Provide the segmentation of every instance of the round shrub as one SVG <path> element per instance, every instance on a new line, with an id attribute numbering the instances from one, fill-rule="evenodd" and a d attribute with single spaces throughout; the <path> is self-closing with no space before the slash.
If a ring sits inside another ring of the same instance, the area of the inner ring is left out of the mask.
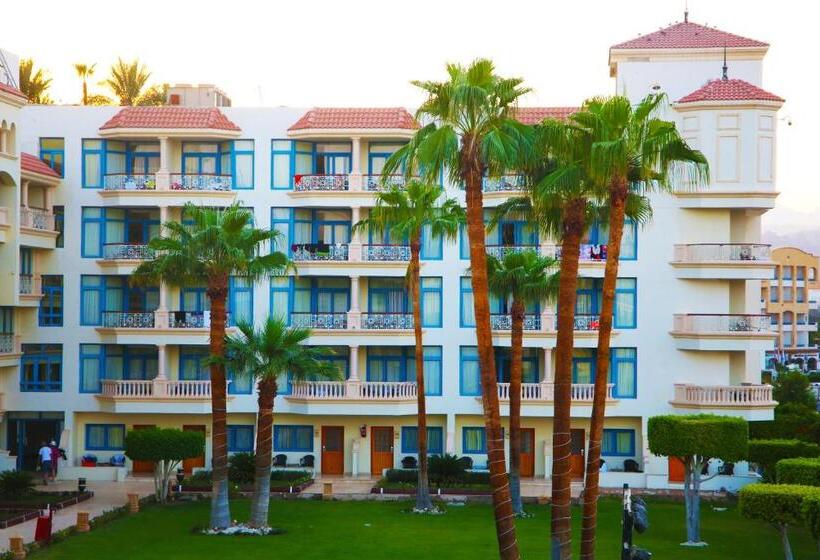
<path id="1" fill-rule="evenodd" d="M 125 441 L 125 454 L 132 460 L 148 461 L 156 463 L 162 461 L 178 461 L 203 455 L 205 448 L 205 439 L 203 433 L 173 429 L 151 428 L 153 429 L 133 430 L 128 432 Z"/>
<path id="2" fill-rule="evenodd" d="M 460 481 L 465 473 L 464 462 L 463 464 L 456 455 L 446 454 L 441 455 L 437 455 L 429 457 L 428 470 L 429 478 L 431 483 L 447 483 Z"/>
<path id="3" fill-rule="evenodd" d="M 748 446 L 748 460 L 762 467 L 765 480 L 774 481 L 775 473 L 775 466 L 780 459 L 795 458 L 810 458 L 820 456 L 820 447 L 816 444 L 797 440 L 776 439 L 772 440 L 750 440 Z"/>
<path id="4" fill-rule="evenodd" d="M 673 415 L 655 416 L 648 419 L 648 441 L 650 453 L 661 456 L 684 457 L 697 455 L 702 457 L 717 458 L 730 462 L 742 460 L 747 456 L 748 426 L 746 421 L 740 418 L 704 414 L 681 416 Z"/>
<path id="5" fill-rule="evenodd" d="M 776 464 L 776 474 L 777 482 L 781 484 L 790 484 L 820 487 L 820 458 L 789 458 L 780 460 Z"/>
<path id="6" fill-rule="evenodd" d="M 238 452 L 233 454 L 229 457 L 228 474 L 229 481 L 238 484 L 249 484 L 254 482 L 255 470 L 255 459 L 253 453 L 245 452 Z"/>

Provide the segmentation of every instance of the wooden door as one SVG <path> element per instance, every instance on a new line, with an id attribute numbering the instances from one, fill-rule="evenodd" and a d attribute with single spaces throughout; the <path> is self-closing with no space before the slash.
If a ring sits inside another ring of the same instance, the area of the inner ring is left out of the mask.
<path id="1" fill-rule="evenodd" d="M 393 427 L 371 427 L 371 473 L 381 475 L 384 469 L 389 469 L 393 468 Z"/>
<path id="2" fill-rule="evenodd" d="M 205 455 L 184 460 L 182 468 L 186 474 L 191 474 L 192 470 L 196 468 L 201 468 L 205 467 Z M 201 432 L 204 436 L 206 432 L 206 426 L 202 425 L 183 425 L 183 431 L 190 431 Z"/>
<path id="3" fill-rule="evenodd" d="M 344 473 L 344 428 L 340 426 L 322 426 L 322 445 L 321 468 L 322 474 L 340 475 Z"/>
<path id="4" fill-rule="evenodd" d="M 583 478 L 585 470 L 585 430 L 581 429 L 571 429 L 571 445 L 570 468 L 572 478 Z"/>
<path id="5" fill-rule="evenodd" d="M 534 477 L 535 447 L 535 430 L 531 428 L 522 428 L 520 433 L 521 441 L 521 450 L 520 473 L 521 477 Z"/>
<path id="6" fill-rule="evenodd" d="M 153 473 L 154 469 L 154 464 L 149 461 L 141 461 L 135 460 L 132 464 L 132 474 L 149 474 Z M 151 429 L 157 427 L 154 425 L 134 425 L 132 429 L 135 430 Z"/>
<path id="7" fill-rule="evenodd" d="M 668 459 L 668 481 L 674 483 L 683 483 L 685 478 L 685 469 L 683 461 L 679 458 L 670 456 Z"/>

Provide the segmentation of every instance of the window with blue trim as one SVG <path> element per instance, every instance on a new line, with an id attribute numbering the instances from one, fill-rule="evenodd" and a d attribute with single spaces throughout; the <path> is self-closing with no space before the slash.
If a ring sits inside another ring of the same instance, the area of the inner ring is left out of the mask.
<path id="1" fill-rule="evenodd" d="M 271 190 L 289 190 L 293 188 L 295 175 L 312 174 L 314 170 L 315 148 L 313 143 L 309 142 L 297 141 L 282 139 L 273 139 L 271 145 Z"/>
<path id="2" fill-rule="evenodd" d="M 314 449 L 313 430 L 313 426 L 307 425 L 276 425 L 274 428 L 274 450 L 281 452 L 312 452 Z"/>
<path id="3" fill-rule="evenodd" d="M 227 425 L 228 452 L 252 452 L 254 448 L 254 425 Z"/>
<path id="4" fill-rule="evenodd" d="M 236 140 L 222 144 L 222 167 L 223 173 L 230 173 L 232 176 L 232 182 L 233 188 L 241 190 L 254 188 L 255 156 L 254 140 L 250 139 L 245 139 L 241 140 Z"/>
<path id="5" fill-rule="evenodd" d="M 406 281 L 404 278 L 369 278 L 367 296 L 368 305 L 367 312 L 377 314 L 412 314 L 412 306 Z M 442 281 L 441 277 L 422 277 L 420 286 L 422 327 L 434 328 L 442 326 L 443 316 Z"/>
<path id="6" fill-rule="evenodd" d="M 603 431 L 601 455 L 607 456 L 631 457 L 635 455 L 635 430 L 629 429 L 605 429 Z"/>
<path id="7" fill-rule="evenodd" d="M 126 246 L 134 244 L 146 244 L 160 233 L 160 218 L 158 209 L 123 208 L 83 207 L 81 222 L 81 257 L 92 258 L 110 257 L 117 258 L 125 253 Z"/>
<path id="8" fill-rule="evenodd" d="M 252 279 L 245 277 L 235 276 L 231 276 L 229 280 L 229 285 L 228 304 L 227 308 L 229 315 L 228 320 L 228 324 L 232 326 L 244 321 L 244 322 L 253 323 L 253 290 L 254 284 Z"/>
<path id="9" fill-rule="evenodd" d="M 110 317 L 105 312 L 119 312 L 146 313 L 155 311 L 159 304 L 159 292 L 157 287 L 144 288 L 131 285 L 127 276 L 101 275 L 81 275 L 81 307 L 80 324 L 86 326 L 118 326 L 115 315 Z M 115 322 L 106 323 L 110 320 Z"/>
<path id="10" fill-rule="evenodd" d="M 20 371 L 20 392 L 58 392 L 62 390 L 62 344 L 23 344 Z"/>
<path id="11" fill-rule="evenodd" d="M 328 315 L 327 321 L 344 320 L 349 309 L 350 289 L 350 279 L 331 277 L 327 278 L 307 277 L 272 277 L 270 287 L 270 314 L 283 318 L 287 323 L 302 326 L 310 324 L 309 319 L 312 314 L 324 314 Z"/>
<path id="12" fill-rule="evenodd" d="M 158 375 L 158 354 L 156 346 L 122 345 L 80 344 L 80 393 L 99 393 L 102 389 L 102 380 L 152 380 Z"/>
<path id="13" fill-rule="evenodd" d="M 487 452 L 486 432 L 484 427 L 462 427 L 462 452 L 465 454 L 486 454 Z"/>
<path id="14" fill-rule="evenodd" d="M 443 238 L 440 236 L 433 236 L 430 224 L 426 224 L 422 226 L 421 236 L 420 259 L 425 260 L 441 260 L 443 257 Z M 368 244 L 372 245 L 403 246 L 407 246 L 409 252 L 409 240 L 406 236 L 402 237 L 396 235 L 388 229 L 386 229 L 378 234 L 368 230 Z"/>
<path id="15" fill-rule="evenodd" d="M 637 348 L 610 348 L 610 367 L 609 380 L 613 385 L 613 398 L 635 398 L 637 394 Z M 573 350 L 572 367 L 572 383 L 590 384 L 595 382 L 597 349 L 587 349 L 577 348 Z"/>
<path id="16" fill-rule="evenodd" d="M 488 231 L 485 236 L 485 242 L 488 249 L 499 247 L 518 247 L 535 249 L 539 244 L 539 238 L 538 231 L 521 216 L 512 215 L 502 219 L 492 231 Z M 461 260 L 469 260 L 469 237 L 466 224 L 461 224 L 459 234 L 459 254 Z M 491 221 L 493 209 L 484 209 L 484 221 L 486 226 Z"/>
<path id="17" fill-rule="evenodd" d="M 443 281 L 441 277 L 422 277 L 420 280 L 420 290 L 422 326 L 430 328 L 442 327 L 443 321 L 443 295 L 442 291 Z"/>
<path id="18" fill-rule="evenodd" d="M 460 315 L 460 327 L 475 327 L 474 303 L 471 277 L 460 277 L 460 297 L 459 301 Z M 491 293 L 490 296 L 490 313 L 493 315 L 509 315 L 511 311 L 512 299 L 504 300 Z M 525 313 L 529 315 L 538 315 L 542 312 L 540 302 L 528 302 L 525 307 Z"/>
<path id="19" fill-rule="evenodd" d="M 102 188 L 106 186 L 116 189 L 141 188 L 155 188 L 155 180 L 153 176 L 158 170 L 160 166 L 159 142 L 127 142 L 94 138 L 82 139 L 82 188 Z"/>
<path id="20" fill-rule="evenodd" d="M 616 283 L 616 288 L 613 315 L 613 327 L 619 329 L 626 329 L 637 328 L 637 280 L 633 278 L 617 278 Z M 576 296 L 576 316 L 584 315 L 599 316 L 602 302 L 602 291 L 603 279 L 597 278 L 579 278 Z"/>
<path id="21" fill-rule="evenodd" d="M 65 177 L 65 142 L 64 138 L 50 137 L 52 138 L 40 138 L 39 143 L 39 154 L 41 159 L 45 162 L 61 177 Z"/>
<path id="22" fill-rule="evenodd" d="M 464 396 L 480 396 L 482 392 L 480 376 L 479 360 L 477 346 L 461 346 L 460 351 L 460 394 Z M 523 348 L 522 365 L 522 383 L 539 383 L 538 348 Z M 509 383 L 511 372 L 511 349 L 507 347 L 494 347 L 494 353 L 496 372 L 496 380 L 500 383 Z"/>
<path id="23" fill-rule="evenodd" d="M 85 449 L 91 451 L 120 451 L 125 449 L 125 433 L 126 429 L 124 424 L 86 424 L 85 429 Z"/>
<path id="24" fill-rule="evenodd" d="M 20 259 L 20 274 L 24 276 L 33 276 L 33 252 L 31 247 L 20 247 L 19 251 Z"/>
<path id="25" fill-rule="evenodd" d="M 335 367 L 338 372 L 339 379 L 344 380 L 349 379 L 349 348 L 345 346 L 330 346 L 328 347 L 322 347 L 327 349 L 329 353 L 324 353 L 318 356 L 318 359 L 323 361 Z M 292 390 L 293 377 L 290 373 L 286 373 L 278 379 L 278 395 L 287 395 L 291 394 Z M 307 380 L 315 380 L 310 378 Z"/>
<path id="26" fill-rule="evenodd" d="M 43 296 L 41 299 L 38 314 L 38 325 L 44 327 L 59 326 L 63 326 L 63 275 L 42 275 L 42 290 Z"/>
<path id="27" fill-rule="evenodd" d="M 621 248 L 619 256 L 619 260 L 636 260 L 637 256 L 638 242 L 637 223 L 630 219 L 626 219 L 624 225 L 621 243 Z M 596 245 L 607 245 L 609 239 L 608 224 L 598 223 L 594 223 L 589 229 L 581 243 Z"/>
<path id="28" fill-rule="evenodd" d="M 179 346 L 179 380 L 210 380 L 210 372 L 208 363 L 209 349 L 207 346 Z"/>
<path id="29" fill-rule="evenodd" d="M 0 306 L 0 335 L 5 335 L 10 339 L 14 334 L 14 308 L 10 306 Z"/>
<path id="30" fill-rule="evenodd" d="M 367 363 L 366 380 L 370 382 L 415 382 L 415 352 L 413 347 L 367 347 Z M 425 396 L 440 396 L 442 392 L 442 348 L 438 346 L 424 346 L 423 350 L 424 362 L 423 366 L 425 385 Z"/>
<path id="31" fill-rule="evenodd" d="M 401 429 L 401 453 L 406 454 L 418 454 L 418 426 L 403 426 Z M 443 429 L 440 427 L 427 427 L 427 447 L 428 455 L 442 454 L 444 449 L 443 434 Z"/>

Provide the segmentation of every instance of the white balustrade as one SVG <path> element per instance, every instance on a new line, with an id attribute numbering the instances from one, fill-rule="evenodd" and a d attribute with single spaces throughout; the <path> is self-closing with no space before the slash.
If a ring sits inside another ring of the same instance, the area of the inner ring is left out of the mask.
<path id="1" fill-rule="evenodd" d="M 720 262 L 771 261 L 771 246 L 767 244 L 741 243 L 704 243 L 702 244 L 683 244 L 675 245 L 675 261 L 692 263 L 701 262 Z"/>
<path id="2" fill-rule="evenodd" d="M 143 400 L 206 400 L 211 398 L 211 380 L 174 380 L 155 379 L 151 380 L 103 380 L 101 395 L 105 398 Z"/>
<path id="3" fill-rule="evenodd" d="M 53 213 L 45 210 L 26 208 L 20 208 L 20 227 L 45 231 L 56 231 L 55 218 Z"/>
<path id="4" fill-rule="evenodd" d="M 771 332 L 771 316 L 763 314 L 676 314 L 673 319 L 673 327 L 675 331 L 690 333 L 734 333 L 741 334 Z"/>
<path id="5" fill-rule="evenodd" d="M 289 397 L 295 399 L 320 400 L 335 400 L 344 399 L 351 400 L 390 401 L 415 399 L 417 395 L 416 382 L 352 382 L 330 381 L 309 381 L 291 384 L 291 392 Z"/>
<path id="6" fill-rule="evenodd" d="M 547 402 L 554 402 L 554 389 L 555 387 L 553 383 L 521 383 L 521 398 L 522 402 L 528 401 Z M 594 384 L 581 384 L 573 383 L 571 387 L 571 398 L 572 402 L 592 402 L 594 397 Z M 499 399 L 504 401 L 508 401 L 510 396 L 509 383 L 497 383 Z M 607 384 L 607 400 L 613 400 L 613 384 Z"/>
<path id="7" fill-rule="evenodd" d="M 739 407 L 758 406 L 774 406 L 771 385 L 708 386 L 685 384 L 675 384 L 674 389 L 675 393 L 674 404 L 709 406 L 735 406 Z"/>

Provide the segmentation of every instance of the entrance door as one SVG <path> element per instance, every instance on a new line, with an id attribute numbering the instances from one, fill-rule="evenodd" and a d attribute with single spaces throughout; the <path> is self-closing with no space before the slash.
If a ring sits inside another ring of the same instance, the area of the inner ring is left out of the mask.
<path id="1" fill-rule="evenodd" d="M 381 475 L 384 469 L 389 469 L 393 468 L 393 427 L 373 427 L 371 430 L 371 473 Z"/>
<path id="2" fill-rule="evenodd" d="M 683 461 L 679 458 L 670 456 L 668 459 L 668 481 L 674 483 L 683 483 L 685 478 L 685 469 Z"/>
<path id="3" fill-rule="evenodd" d="M 154 468 L 154 464 L 149 461 L 140 461 L 134 460 L 132 466 L 132 473 L 137 474 L 141 473 L 142 474 L 153 473 Z M 151 429 L 157 427 L 154 425 L 134 425 L 133 430 Z"/>
<path id="4" fill-rule="evenodd" d="M 534 477 L 534 465 L 535 455 L 534 451 L 535 447 L 535 431 L 531 428 L 522 428 L 520 433 L 521 441 L 521 450 L 520 473 L 520 477 Z"/>
<path id="5" fill-rule="evenodd" d="M 8 447 L 11 455 L 17 455 L 17 466 L 18 470 L 34 471 L 38 465 L 38 451 L 43 443 L 47 444 L 52 440 L 59 441 L 62 428 L 62 420 L 52 419 L 10 419 L 8 425 Z"/>
<path id="6" fill-rule="evenodd" d="M 340 426 L 322 426 L 322 447 L 321 470 L 322 474 L 340 475 L 344 473 L 344 428 Z"/>
<path id="7" fill-rule="evenodd" d="M 190 474 L 194 468 L 201 468 L 205 467 L 205 455 L 183 460 L 183 467 L 185 474 Z M 191 431 L 200 432 L 205 436 L 206 430 L 206 426 L 202 425 L 183 425 L 183 431 Z"/>
<path id="8" fill-rule="evenodd" d="M 585 431 L 582 429 L 571 429 L 571 449 L 570 466 L 571 476 L 574 478 L 583 478 L 585 470 Z"/>

